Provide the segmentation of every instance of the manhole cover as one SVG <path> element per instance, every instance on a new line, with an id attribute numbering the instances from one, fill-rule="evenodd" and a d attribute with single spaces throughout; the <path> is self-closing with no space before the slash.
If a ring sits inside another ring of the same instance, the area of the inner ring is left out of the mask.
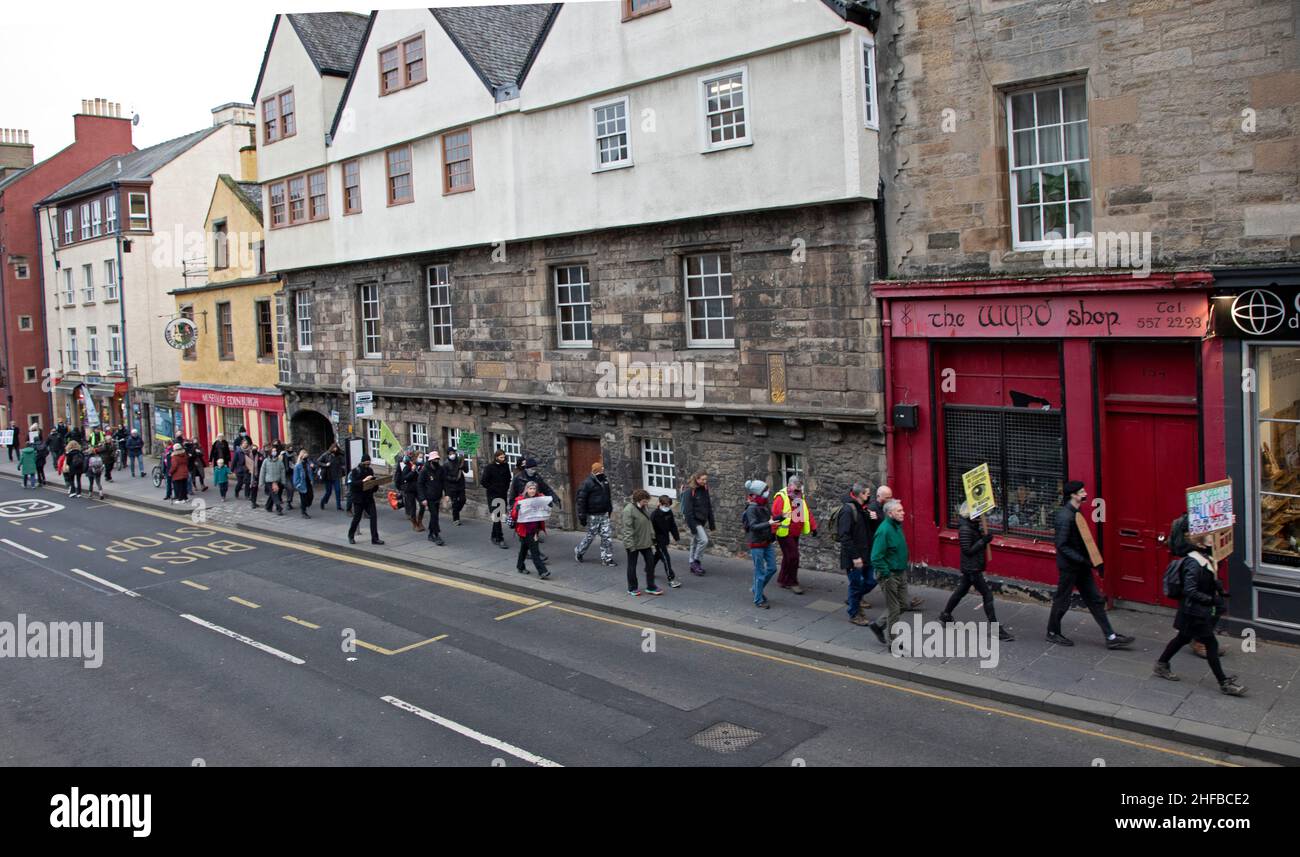
<path id="1" fill-rule="evenodd" d="M 698 746 L 714 752 L 726 754 L 738 752 L 750 746 L 763 737 L 763 733 L 728 722 L 720 722 L 708 727 L 691 737 L 690 741 Z"/>

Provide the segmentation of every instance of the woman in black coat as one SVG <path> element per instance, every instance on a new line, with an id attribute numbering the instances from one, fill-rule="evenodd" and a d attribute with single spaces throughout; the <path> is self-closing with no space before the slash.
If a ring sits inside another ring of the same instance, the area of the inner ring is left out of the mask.
<path id="1" fill-rule="evenodd" d="M 938 618 L 940 622 L 953 622 L 952 612 L 972 587 L 982 596 L 985 614 L 990 623 L 997 623 L 991 589 L 984 576 L 987 560 L 986 551 L 994 536 L 983 531 L 978 523 L 970 517 L 969 505 L 963 502 L 959 510 L 959 533 L 961 581 Z M 999 625 L 999 638 L 1004 641 L 1011 641 L 1015 638 L 1006 627 Z"/>
<path id="2" fill-rule="evenodd" d="M 1178 569 L 1182 582 L 1182 597 L 1174 622 L 1178 635 L 1171 640 L 1155 664 L 1154 675 L 1176 682 L 1180 678 L 1171 671 L 1170 660 L 1184 646 L 1193 641 L 1201 642 L 1205 647 L 1207 660 L 1223 694 L 1242 697 L 1246 691 L 1235 678 L 1225 675 L 1220 661 L 1218 643 L 1214 631 L 1216 620 L 1224 605 L 1224 594 L 1216 573 L 1215 563 L 1207 557 L 1208 549 L 1212 547 L 1212 536 L 1206 535 L 1188 537 L 1194 549 L 1182 558 Z"/>

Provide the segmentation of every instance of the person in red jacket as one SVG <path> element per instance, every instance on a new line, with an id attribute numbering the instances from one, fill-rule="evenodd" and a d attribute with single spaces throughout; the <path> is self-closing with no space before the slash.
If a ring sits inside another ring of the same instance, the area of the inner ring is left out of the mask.
<path id="1" fill-rule="evenodd" d="M 520 538 L 520 546 L 516 565 L 517 571 L 524 574 L 528 573 L 525 563 L 525 558 L 529 553 L 541 579 L 548 579 L 550 575 L 538 547 L 538 534 L 545 531 L 545 521 L 519 522 L 520 505 L 526 500 L 539 496 L 537 483 L 529 481 L 525 486 L 523 493 L 516 499 L 510 515 L 509 524 Z"/>
<path id="2" fill-rule="evenodd" d="M 189 458 L 188 454 L 180 443 L 175 443 L 172 449 L 168 467 L 168 473 L 173 485 L 173 504 L 185 503 L 188 498 L 189 468 Z"/>

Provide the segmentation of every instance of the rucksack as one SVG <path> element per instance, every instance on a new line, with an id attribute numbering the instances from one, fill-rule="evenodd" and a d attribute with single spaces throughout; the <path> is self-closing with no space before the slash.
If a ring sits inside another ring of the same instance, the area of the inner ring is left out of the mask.
<path id="1" fill-rule="evenodd" d="M 1184 597 L 1183 582 L 1181 570 L 1184 558 L 1178 556 L 1169 563 L 1164 573 L 1163 586 L 1165 597 L 1174 600 L 1180 600 Z"/>
<path id="2" fill-rule="evenodd" d="M 89 471 L 96 474 L 102 473 L 104 466 L 102 458 L 97 455 L 92 455 L 89 459 L 88 463 Z"/>
<path id="3" fill-rule="evenodd" d="M 846 504 L 840 503 L 830 515 L 828 519 L 830 536 L 833 543 L 840 543 L 839 528 L 839 522 L 841 514 Z"/>

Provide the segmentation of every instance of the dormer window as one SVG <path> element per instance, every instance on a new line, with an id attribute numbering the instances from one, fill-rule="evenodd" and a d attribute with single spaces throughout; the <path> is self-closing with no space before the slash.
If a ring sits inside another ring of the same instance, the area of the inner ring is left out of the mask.
<path id="1" fill-rule="evenodd" d="M 293 88 L 280 92 L 262 99 L 263 123 L 263 144 L 270 144 L 296 134 L 296 114 Z"/>
<path id="2" fill-rule="evenodd" d="M 396 43 L 382 48 L 378 50 L 380 96 L 386 95 L 422 82 L 426 79 L 424 34 L 420 33 Z"/>
<path id="3" fill-rule="evenodd" d="M 626 21 L 670 8 L 672 0 L 622 0 L 623 14 L 622 20 Z"/>

